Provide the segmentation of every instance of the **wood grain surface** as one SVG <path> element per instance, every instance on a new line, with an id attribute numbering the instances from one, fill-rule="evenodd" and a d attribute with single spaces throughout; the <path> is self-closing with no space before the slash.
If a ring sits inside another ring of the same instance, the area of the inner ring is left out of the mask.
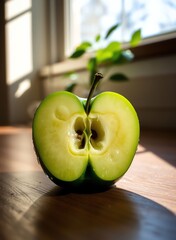
<path id="1" fill-rule="evenodd" d="M 41 170 L 37 162 L 34 152 L 31 137 L 31 128 L 0 127 L 0 239 L 4 240 L 33 239 L 105 239 L 109 240 L 113 239 L 146 240 L 176 240 L 176 168 L 175 170 L 176 162 L 176 136 L 174 132 L 145 131 L 141 133 L 141 138 L 139 148 L 134 160 L 129 170 L 116 184 L 116 185 L 105 191 L 95 192 L 72 192 L 60 188 L 50 181 Z"/>

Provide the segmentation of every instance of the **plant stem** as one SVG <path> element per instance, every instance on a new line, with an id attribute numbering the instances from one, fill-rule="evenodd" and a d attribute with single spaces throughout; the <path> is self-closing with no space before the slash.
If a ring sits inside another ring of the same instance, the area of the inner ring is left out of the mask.
<path id="1" fill-rule="evenodd" d="M 103 77 L 104 76 L 100 73 L 96 73 L 94 77 L 94 78 L 89 94 L 86 102 L 85 109 L 86 114 L 88 115 L 90 110 L 90 105 L 91 99 L 96 88 L 100 81 Z"/>

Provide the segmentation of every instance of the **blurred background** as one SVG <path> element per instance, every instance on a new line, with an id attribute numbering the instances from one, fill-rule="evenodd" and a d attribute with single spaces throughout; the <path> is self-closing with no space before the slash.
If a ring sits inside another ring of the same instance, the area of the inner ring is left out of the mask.
<path id="1" fill-rule="evenodd" d="M 84 41 L 91 41 L 99 34 L 103 35 L 109 27 L 117 23 L 121 23 L 119 29 L 116 33 L 114 32 L 109 40 L 117 40 L 128 46 L 131 34 L 137 29 L 141 29 L 142 36 L 142 40 L 139 45 L 135 46 L 132 50 L 134 54 L 134 60 L 129 63 L 117 66 L 119 72 L 126 74 L 130 80 L 118 83 L 112 82 L 102 83 L 101 90 L 111 90 L 119 92 L 129 99 L 137 110 L 142 127 L 147 128 L 176 129 L 176 0 L 107 0 L 31 0 L 0 0 L 0 125 L 21 125 L 30 124 L 36 107 L 45 96 L 51 92 L 64 89 L 69 82 L 75 79 L 65 79 L 65 73 L 72 71 L 79 71 L 79 82 L 85 84 L 88 79 L 86 68 L 86 57 L 75 61 L 67 60 L 77 45 Z M 80 96 L 84 96 L 83 88 L 77 88 L 74 92 Z"/>

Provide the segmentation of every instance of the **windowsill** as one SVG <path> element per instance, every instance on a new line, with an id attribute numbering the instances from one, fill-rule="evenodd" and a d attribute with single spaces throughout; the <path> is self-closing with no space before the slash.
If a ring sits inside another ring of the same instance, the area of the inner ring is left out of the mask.
<path id="1" fill-rule="evenodd" d="M 156 37 L 143 40 L 141 44 L 138 46 L 131 49 L 135 56 L 134 62 L 135 61 L 143 60 L 149 58 L 161 57 L 160 56 L 176 54 L 176 33 L 172 33 L 164 35 L 161 37 Z M 86 69 L 88 58 L 89 55 L 85 55 L 84 57 L 72 60 L 73 59 L 67 59 L 61 62 L 46 66 L 41 69 L 39 74 L 42 79 L 54 76 L 58 76 L 72 71 L 82 71 Z"/>
<path id="2" fill-rule="evenodd" d="M 157 57 L 165 55 L 175 54 L 176 52 L 176 32 L 168 34 L 164 35 L 163 35 L 160 37 L 155 37 L 146 39 L 141 42 L 143 43 L 133 49 L 133 52 L 135 56 L 135 60 L 139 60 L 149 58 Z"/>

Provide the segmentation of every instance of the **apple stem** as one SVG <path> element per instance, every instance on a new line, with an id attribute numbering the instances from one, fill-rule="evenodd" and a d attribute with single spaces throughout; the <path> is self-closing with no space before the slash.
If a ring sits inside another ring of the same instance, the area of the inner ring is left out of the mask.
<path id="1" fill-rule="evenodd" d="M 104 76 L 100 73 L 96 73 L 94 77 L 94 80 L 93 80 L 91 88 L 88 96 L 87 99 L 85 107 L 85 111 L 87 114 L 88 116 L 90 109 L 90 105 L 91 99 L 96 88 L 100 81 L 103 77 Z"/>

